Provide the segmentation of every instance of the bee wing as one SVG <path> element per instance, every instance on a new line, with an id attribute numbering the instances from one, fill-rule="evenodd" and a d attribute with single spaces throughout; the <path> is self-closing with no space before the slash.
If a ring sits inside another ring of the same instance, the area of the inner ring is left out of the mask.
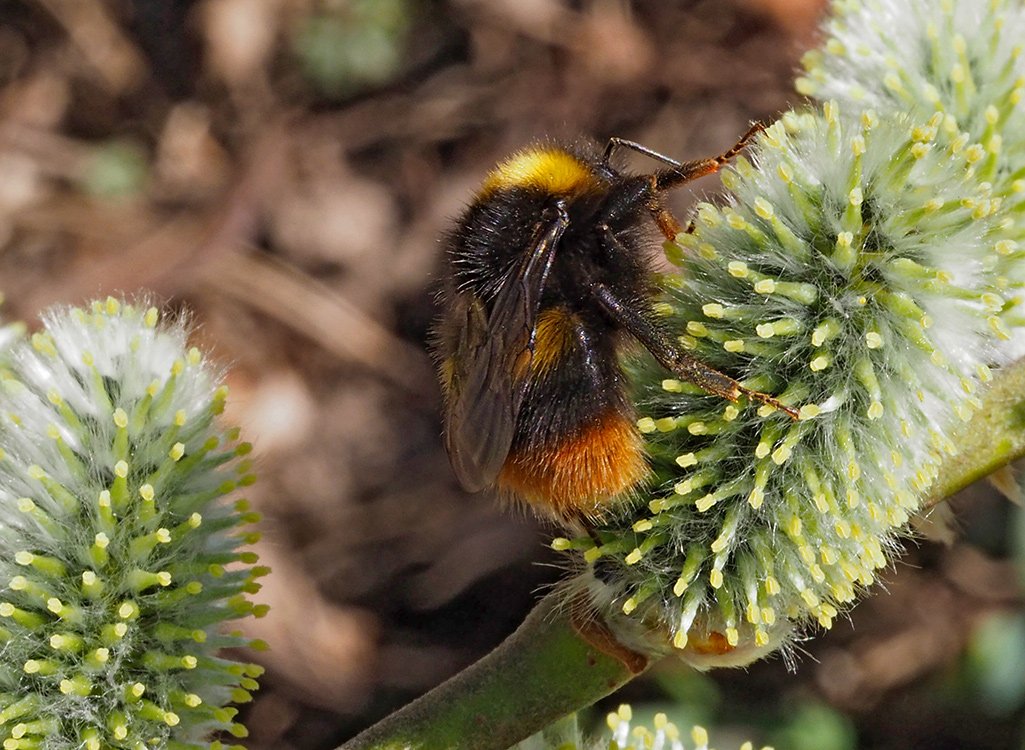
<path id="1" fill-rule="evenodd" d="M 523 335 L 524 343 L 512 343 L 507 336 L 493 336 L 481 300 L 474 298 L 466 306 L 465 321 L 454 360 L 457 364 L 447 405 L 445 440 L 452 467 L 462 486 L 469 491 L 478 491 L 492 482 L 499 471 L 509 450 L 526 382 L 526 378 L 513 372 L 514 364 L 509 362 L 509 351 L 526 352 L 529 365 L 529 349 L 526 344 L 527 332 Z"/>
<path id="2" fill-rule="evenodd" d="M 470 491 L 477 491 L 491 484 L 498 475 L 511 447 L 517 418 L 525 391 L 532 357 L 536 323 L 542 293 L 557 243 L 568 225 L 568 216 L 561 200 L 551 216 L 539 226 L 529 250 L 501 282 L 490 315 L 486 313 L 482 301 L 473 297 L 466 306 L 466 318 L 457 346 L 451 392 L 447 403 L 445 442 L 453 469 L 463 487 Z"/>

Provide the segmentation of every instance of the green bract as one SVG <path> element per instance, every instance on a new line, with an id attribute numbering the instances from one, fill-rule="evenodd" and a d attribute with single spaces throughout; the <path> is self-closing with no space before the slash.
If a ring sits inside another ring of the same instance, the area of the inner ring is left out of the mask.
<path id="1" fill-rule="evenodd" d="M 673 378 L 652 363 L 638 365 L 635 380 L 656 477 L 643 508 L 596 531 L 601 542 L 557 540 L 556 547 L 582 549 L 597 599 L 660 629 L 696 665 L 743 664 L 784 642 L 795 626 L 814 621 L 827 628 L 897 550 L 897 537 L 945 455 L 953 450 L 948 431 L 974 409 L 977 384 L 988 379 L 996 341 L 1006 335 L 997 313 L 1003 307 L 987 273 L 996 254 L 994 202 L 987 184 L 976 181 L 971 150 L 937 140 L 937 120 L 842 118 L 834 104 L 823 112 L 788 116 L 761 135 L 753 151 L 754 165 L 742 160 L 725 176 L 726 206 L 701 206 L 691 234 L 682 234 L 668 254 L 682 269 L 664 280 L 669 293 L 659 310 L 692 353 L 756 390 L 772 393 L 801 413 L 797 422 L 766 405 L 731 404 Z"/>
<path id="2" fill-rule="evenodd" d="M 255 590 L 255 555 L 239 549 L 256 536 L 242 530 L 255 517 L 240 499 L 232 507 L 217 499 L 249 480 L 246 444 L 214 424 L 227 393 L 196 350 L 186 350 L 182 324 L 158 326 L 158 311 L 110 300 L 89 308 L 62 310 L 47 317 L 44 330 L 12 348 L 0 395 L 0 731 L 4 749 L 208 748 L 213 730 L 244 735 L 227 703 L 248 700 L 260 668 L 218 658 L 219 649 L 249 644 L 242 636 L 221 634 L 221 623 L 255 613 L 245 594 Z"/>

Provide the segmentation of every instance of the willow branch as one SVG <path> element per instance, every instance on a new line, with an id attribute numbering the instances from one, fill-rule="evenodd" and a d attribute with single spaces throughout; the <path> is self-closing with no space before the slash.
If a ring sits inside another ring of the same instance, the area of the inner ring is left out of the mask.
<path id="1" fill-rule="evenodd" d="M 449 750 L 503 750 L 580 708 L 593 703 L 645 671 L 650 659 L 619 645 L 605 627 L 593 620 L 579 621 L 557 592 L 544 598 L 515 633 L 483 659 L 342 746 L 339 750 Z"/>
<path id="2" fill-rule="evenodd" d="M 998 371 L 993 381 L 982 394 L 982 406 L 953 438 L 959 452 L 945 462 L 922 507 L 932 507 L 967 486 L 1015 460 L 1025 455 L 1025 359 L 1021 359 Z"/>

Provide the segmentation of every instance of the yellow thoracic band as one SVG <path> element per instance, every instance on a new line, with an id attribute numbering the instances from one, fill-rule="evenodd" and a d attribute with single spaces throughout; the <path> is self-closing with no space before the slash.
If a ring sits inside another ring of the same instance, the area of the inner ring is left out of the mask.
<path id="1" fill-rule="evenodd" d="M 534 189 L 548 194 L 563 195 L 578 194 L 596 185 L 596 177 L 586 164 L 566 151 L 552 147 L 523 149 L 500 163 L 488 174 L 481 188 L 481 195 L 485 196 L 497 190 L 518 187 Z"/>

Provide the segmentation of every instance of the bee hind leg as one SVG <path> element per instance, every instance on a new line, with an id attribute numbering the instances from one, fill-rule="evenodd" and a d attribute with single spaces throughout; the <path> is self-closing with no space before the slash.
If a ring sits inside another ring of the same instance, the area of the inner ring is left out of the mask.
<path id="1" fill-rule="evenodd" d="M 694 384 L 707 392 L 735 403 L 743 396 L 759 401 L 783 412 L 793 419 L 798 419 L 798 412 L 772 396 L 745 387 L 732 378 L 698 359 L 675 344 L 669 336 L 655 325 L 643 314 L 621 300 L 604 284 L 594 284 L 592 292 L 606 313 L 624 328 L 647 349 L 660 364 L 678 377 Z"/>

